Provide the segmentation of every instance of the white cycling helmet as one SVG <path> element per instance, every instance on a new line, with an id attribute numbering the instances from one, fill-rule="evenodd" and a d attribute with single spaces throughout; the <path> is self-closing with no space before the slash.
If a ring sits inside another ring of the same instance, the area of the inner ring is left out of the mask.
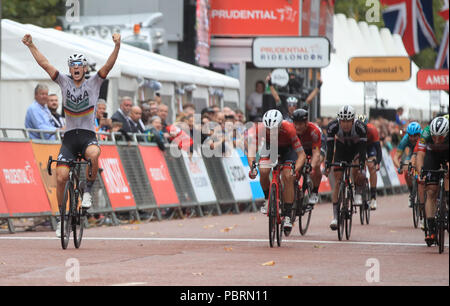
<path id="1" fill-rule="evenodd" d="M 445 136 L 448 134 L 449 130 L 449 122 L 446 118 L 442 117 L 438 117 L 434 119 L 433 120 L 430 125 L 430 131 L 432 136 Z"/>
<path id="2" fill-rule="evenodd" d="M 88 62 L 86 58 L 83 54 L 77 53 L 78 54 L 74 54 L 68 57 L 68 63 L 69 67 L 73 62 L 80 62 L 84 65 L 82 66 L 87 66 Z"/>
<path id="3" fill-rule="evenodd" d="M 262 120 L 264 125 L 267 129 L 272 129 L 279 128 L 282 122 L 283 118 L 283 117 L 280 111 L 276 110 L 272 109 L 274 110 L 270 110 L 265 113 Z"/>
<path id="4" fill-rule="evenodd" d="M 287 98 L 286 102 L 289 104 L 296 104 L 298 103 L 298 99 L 296 97 L 292 96 L 291 96 Z"/>
<path id="5" fill-rule="evenodd" d="M 341 108 L 337 114 L 337 118 L 340 120 L 349 121 L 349 120 L 353 120 L 355 117 L 355 111 L 353 107 L 349 105 L 346 105 Z"/>

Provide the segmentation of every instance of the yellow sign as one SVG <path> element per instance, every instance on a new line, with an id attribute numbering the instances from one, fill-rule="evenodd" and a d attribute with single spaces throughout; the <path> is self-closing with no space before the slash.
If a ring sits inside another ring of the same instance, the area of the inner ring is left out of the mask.
<path id="1" fill-rule="evenodd" d="M 408 81 L 411 77 L 411 60 L 407 57 L 354 57 L 349 60 L 348 71 L 350 80 L 357 82 L 371 82 L 394 81 Z"/>

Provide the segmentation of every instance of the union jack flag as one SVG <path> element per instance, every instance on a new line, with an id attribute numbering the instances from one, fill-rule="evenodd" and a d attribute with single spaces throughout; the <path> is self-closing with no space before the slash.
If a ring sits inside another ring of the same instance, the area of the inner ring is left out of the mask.
<path id="1" fill-rule="evenodd" d="M 433 47 L 434 49 L 437 45 L 437 40 L 434 33 L 434 28 L 432 2 L 431 0 L 381 0 L 381 3 L 388 6 L 383 12 L 383 17 L 386 27 L 390 29 L 392 33 L 398 34 L 402 37 L 405 48 L 410 56 L 412 56 L 418 53 L 422 50 L 428 47 Z"/>
<path id="2" fill-rule="evenodd" d="M 445 0 L 443 9 L 440 12 L 441 17 L 445 20 L 446 20 L 445 28 L 443 36 L 439 50 L 435 66 L 435 69 L 448 69 L 449 67 L 449 1 Z"/>

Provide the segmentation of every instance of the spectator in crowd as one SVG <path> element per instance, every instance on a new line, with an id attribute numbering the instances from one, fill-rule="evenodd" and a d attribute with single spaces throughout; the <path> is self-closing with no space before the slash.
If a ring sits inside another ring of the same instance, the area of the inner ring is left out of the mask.
<path id="1" fill-rule="evenodd" d="M 249 95 L 246 105 L 247 112 L 249 117 L 249 121 L 254 121 L 257 117 L 261 117 L 262 115 L 263 101 L 263 96 L 265 89 L 265 85 L 264 81 L 260 80 L 258 80 L 255 85 L 255 91 Z"/>
<path id="2" fill-rule="evenodd" d="M 151 101 L 148 102 L 148 103 L 150 107 L 150 112 L 149 119 L 153 117 L 153 116 L 157 116 L 158 114 L 158 105 L 156 101 L 151 100 Z"/>
<path id="3" fill-rule="evenodd" d="M 204 108 L 201 112 L 202 119 L 203 118 L 207 118 L 208 120 L 208 122 L 212 120 L 215 114 L 215 113 L 214 109 L 210 107 L 208 107 Z"/>
<path id="4" fill-rule="evenodd" d="M 196 110 L 194 104 L 185 104 L 183 107 L 183 112 L 189 115 L 190 114 L 194 115 Z"/>
<path id="5" fill-rule="evenodd" d="M 33 102 L 27 110 L 25 120 L 25 127 L 29 129 L 36 129 L 52 131 L 56 131 L 58 129 L 51 123 L 51 115 L 50 111 L 47 106 L 48 98 L 48 87 L 42 84 L 38 84 L 35 88 L 34 94 L 35 96 Z M 53 140 L 57 139 L 54 134 L 43 133 L 44 139 Z M 40 134 L 35 132 L 30 132 L 30 139 L 41 139 Z"/>
<path id="6" fill-rule="evenodd" d="M 241 124 L 245 124 L 245 116 L 243 111 L 239 109 L 237 109 L 236 111 L 235 109 L 236 119 L 237 121 L 243 123 Z"/>
<path id="7" fill-rule="evenodd" d="M 142 115 L 142 111 L 141 107 L 137 106 L 132 106 L 131 111 L 130 109 L 129 119 L 131 127 L 131 132 L 134 133 L 144 133 L 145 129 L 145 125 L 143 123 L 141 119 Z"/>
<path id="8" fill-rule="evenodd" d="M 142 115 L 141 119 L 144 126 L 148 125 L 149 121 L 149 120 L 151 117 L 151 109 L 149 104 L 147 103 L 142 103 L 141 107 L 142 111 Z"/>
<path id="9" fill-rule="evenodd" d="M 163 104 L 160 104 L 158 107 L 158 115 L 161 121 L 162 127 L 162 131 L 166 131 L 167 125 L 167 118 L 169 113 L 169 109 L 167 105 Z"/>
<path id="10" fill-rule="evenodd" d="M 213 110 L 215 114 L 216 114 L 221 111 L 220 107 L 218 105 L 214 105 L 210 107 L 213 109 Z"/>
<path id="11" fill-rule="evenodd" d="M 156 92 L 154 97 L 154 101 L 156 102 L 158 106 L 162 104 L 162 101 L 161 96 L 159 92 Z"/>
<path id="12" fill-rule="evenodd" d="M 153 116 L 150 120 L 150 124 L 147 128 L 145 132 L 148 136 L 147 135 L 147 140 L 150 142 L 156 142 L 159 148 L 163 151 L 165 150 L 165 144 L 169 142 L 167 140 L 169 137 L 168 133 L 164 133 L 162 130 L 162 121 L 160 117 L 158 116 Z"/>
<path id="13" fill-rule="evenodd" d="M 403 115 L 404 111 L 403 107 L 399 107 L 398 109 L 397 107 L 396 114 L 396 121 L 397 125 L 400 125 L 398 126 L 403 127 L 405 125 L 406 121 L 401 119 L 402 115 Z"/>
<path id="14" fill-rule="evenodd" d="M 58 113 L 59 102 L 58 97 L 56 94 L 52 94 L 48 95 L 48 97 L 47 107 L 50 110 L 51 116 L 50 120 L 54 127 L 62 129 L 65 125 L 65 118 Z"/>
<path id="15" fill-rule="evenodd" d="M 111 132 L 112 128 L 112 120 L 108 118 L 108 113 L 107 115 L 106 108 L 107 110 L 106 101 L 103 99 L 99 99 L 96 107 L 95 126 L 96 132 Z M 97 137 L 101 140 L 107 140 L 109 136 L 105 135 L 100 135 Z"/>
<path id="16" fill-rule="evenodd" d="M 133 105 L 131 97 L 123 97 L 121 101 L 120 108 L 115 112 L 111 118 L 113 122 L 116 121 L 122 122 L 122 130 L 125 132 L 132 132 L 131 124 L 129 118 L 130 111 Z"/>

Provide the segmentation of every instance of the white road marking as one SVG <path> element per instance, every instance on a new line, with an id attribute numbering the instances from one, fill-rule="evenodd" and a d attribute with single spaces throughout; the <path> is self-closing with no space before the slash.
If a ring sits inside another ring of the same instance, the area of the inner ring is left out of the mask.
<path id="1" fill-rule="evenodd" d="M 127 237 L 84 237 L 83 240 L 102 241 L 164 241 L 168 242 L 173 241 L 181 241 L 185 242 L 189 241 L 196 242 L 238 242 L 243 243 L 256 242 L 267 243 L 268 239 L 235 239 L 213 238 L 190 238 L 186 237 L 182 238 L 171 238 Z M 373 242 L 343 241 L 330 241 L 308 240 L 291 240 L 283 240 L 282 243 L 301 243 L 324 244 L 370 245 L 381 246 L 413 246 L 422 247 L 426 246 L 425 242 L 421 243 L 412 243 L 390 242 Z M 15 236 L 13 237 L 0 237 L 0 240 L 60 240 L 60 238 L 52 237 L 19 237 Z M 447 247 L 450 245 L 446 244 L 444 245 Z"/>
<path id="2" fill-rule="evenodd" d="M 127 283 L 115 284 L 109 286 L 142 286 L 148 284 L 145 282 L 129 282 L 131 283 Z"/>

